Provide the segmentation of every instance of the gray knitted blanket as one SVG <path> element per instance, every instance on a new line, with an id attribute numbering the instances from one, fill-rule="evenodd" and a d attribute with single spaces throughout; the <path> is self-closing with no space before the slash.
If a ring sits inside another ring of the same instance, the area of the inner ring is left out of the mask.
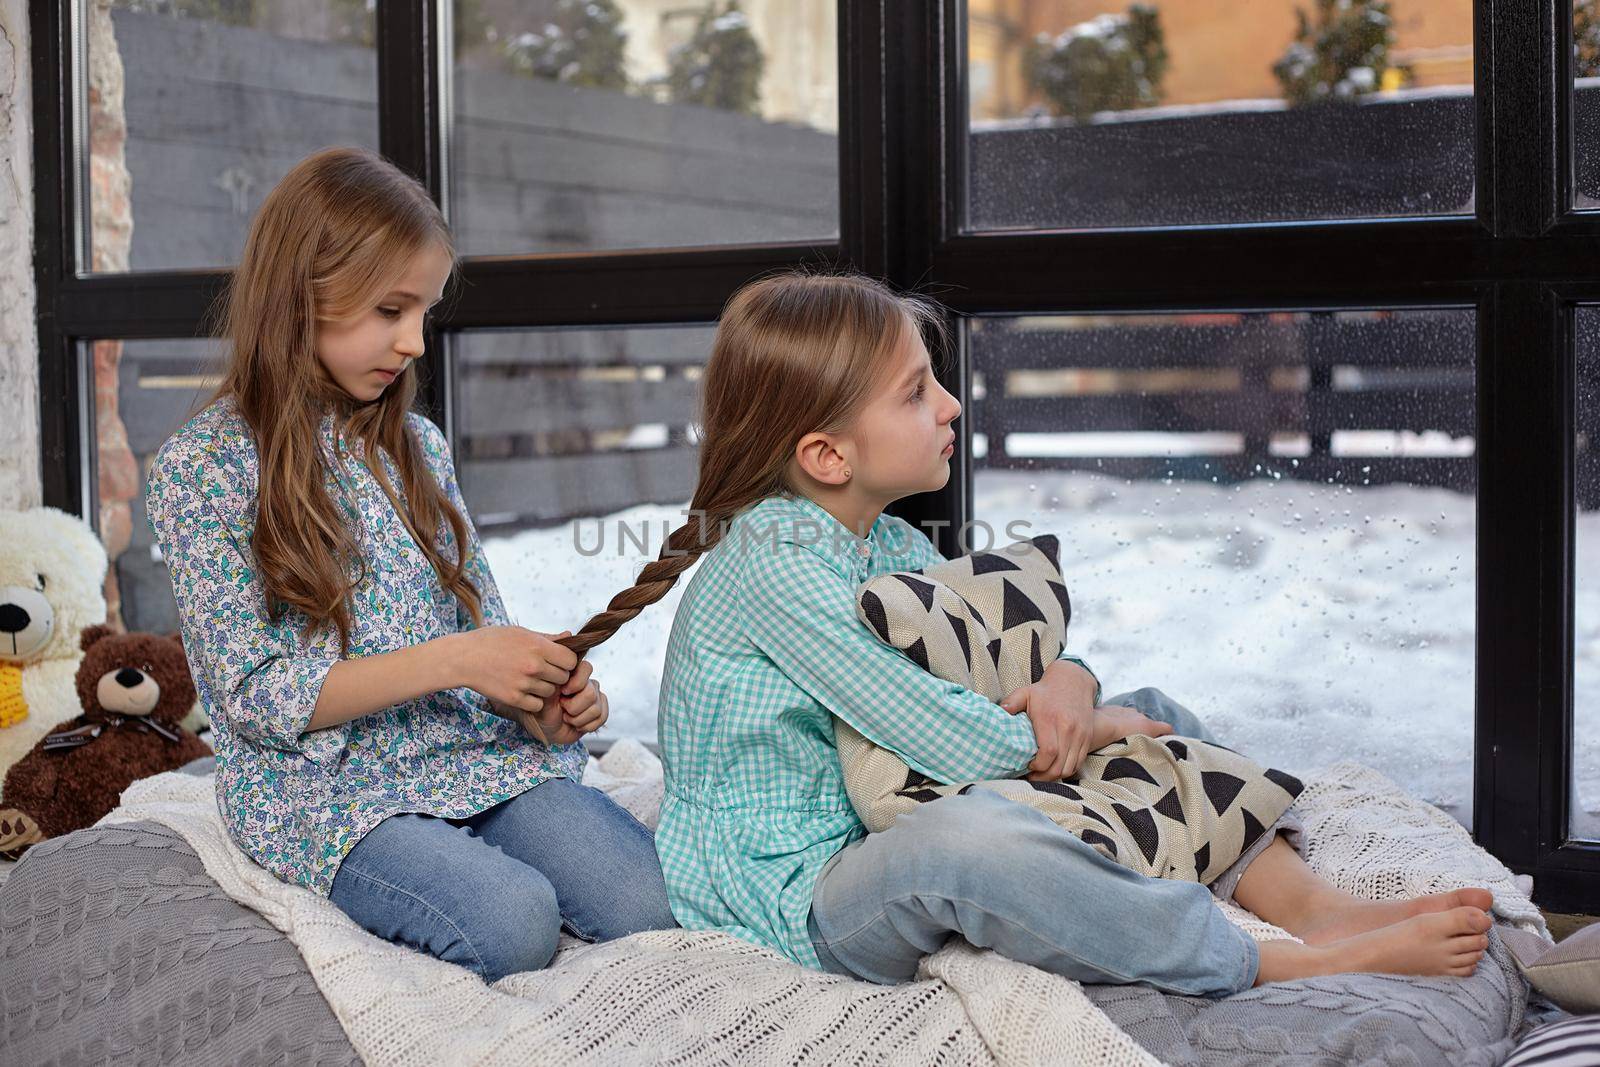
<path id="1" fill-rule="evenodd" d="M 1527 989 L 1499 938 L 1492 936 L 1490 953 L 1470 979 L 1419 979 L 1380 975 L 1342 975 L 1265 986 L 1219 1000 L 1164 995 L 1144 986 L 1084 986 L 1084 991 L 1097 1006 L 1152 1054 L 1175 1067 L 1262 1067 L 1269 1065 L 1452 1065 L 1456 1067 L 1489 1067 L 1504 1062 L 1529 1027 L 1523 1024 Z"/>
<path id="2" fill-rule="evenodd" d="M 199 858 L 177 832 L 150 822 L 87 829 L 34 846 L 0 889 L 0 1064 L 48 1067 L 87 1064 L 155 1064 L 328 1065 L 361 1063 L 292 943 L 262 917 L 236 903 L 206 874 Z"/>

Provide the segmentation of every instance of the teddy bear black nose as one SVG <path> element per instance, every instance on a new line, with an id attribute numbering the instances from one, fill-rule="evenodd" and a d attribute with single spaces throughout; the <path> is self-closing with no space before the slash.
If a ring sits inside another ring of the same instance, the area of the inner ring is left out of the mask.
<path id="1" fill-rule="evenodd" d="M 9 633 L 19 633 L 27 629 L 31 622 L 31 617 L 27 611 L 17 604 L 11 603 L 0 604 L 0 632 Z"/>
<path id="2" fill-rule="evenodd" d="M 144 680 L 143 672 L 130 668 L 123 668 L 118 671 L 115 677 L 116 682 L 126 688 L 135 688 Z"/>

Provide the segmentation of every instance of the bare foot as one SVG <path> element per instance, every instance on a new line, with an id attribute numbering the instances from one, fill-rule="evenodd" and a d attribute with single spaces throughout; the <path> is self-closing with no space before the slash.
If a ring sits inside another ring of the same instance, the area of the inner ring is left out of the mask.
<path id="1" fill-rule="evenodd" d="M 1287 929 L 1309 945 L 1326 945 L 1401 922 L 1420 915 L 1442 912 L 1461 907 L 1471 907 L 1487 912 L 1493 907 L 1493 896 L 1487 889 L 1467 888 L 1449 892 L 1397 900 L 1371 901 L 1340 893 L 1310 904 L 1302 913 L 1304 917 Z"/>
<path id="2" fill-rule="evenodd" d="M 1170 724 L 1150 719 L 1134 708 L 1121 706 L 1099 706 L 1094 709 L 1093 734 L 1090 750 L 1093 751 L 1134 735 L 1158 737 L 1174 732 Z"/>
<path id="3" fill-rule="evenodd" d="M 1449 910 L 1425 913 L 1327 945 L 1301 945 L 1286 941 L 1261 943 L 1257 985 L 1327 974 L 1369 972 L 1412 975 L 1468 977 L 1473 973 L 1488 944 L 1487 932 L 1493 922 L 1483 910 L 1473 906 L 1459 906 Z"/>

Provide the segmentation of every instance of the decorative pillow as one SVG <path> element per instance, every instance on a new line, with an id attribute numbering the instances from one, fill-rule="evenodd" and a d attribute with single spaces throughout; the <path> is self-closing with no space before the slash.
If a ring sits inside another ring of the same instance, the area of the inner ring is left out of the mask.
<path id="1" fill-rule="evenodd" d="M 1573 1013 L 1600 1013 L 1600 922 L 1587 926 L 1554 945 L 1534 933 L 1512 928 L 1502 928 L 1500 934 L 1522 974 L 1533 987 L 1563 1009 Z M 1596 1030 L 1596 1047 L 1600 1049 L 1600 1030 Z"/>
<path id="2" fill-rule="evenodd" d="M 1055 536 L 1043 535 L 993 551 L 970 554 L 921 571 L 897 572 L 867 581 L 857 591 L 857 614 L 881 640 L 901 650 L 925 670 L 999 701 L 1012 690 L 1035 682 L 1061 653 L 1071 615 L 1070 600 L 1057 563 L 1059 547 Z"/>
<path id="3" fill-rule="evenodd" d="M 869 831 L 880 831 L 918 804 L 981 787 L 1034 807 L 1112 859 L 1146 875 L 1209 883 L 1229 868 L 1283 814 L 1304 787 L 1292 776 L 1262 767 L 1228 749 L 1190 738 L 1134 736 L 1091 753 L 1076 774 L 1061 782 L 1014 780 L 939 785 L 912 771 L 900 758 L 868 741 L 842 720 L 835 720 L 835 734 L 851 802 Z M 997 702 L 1016 688 L 1036 682 L 1063 649 L 1071 604 L 1059 570 L 1057 538 L 1044 535 L 994 551 L 977 553 L 918 571 L 893 573 L 869 580 L 857 589 L 857 615 L 880 638 L 937 676 L 972 689 Z"/>
<path id="4" fill-rule="evenodd" d="M 1536 1063 L 1540 1067 L 1591 1067 L 1600 1062 L 1600 1016 L 1581 1016 L 1538 1027 L 1528 1034 L 1504 1063 L 1502 1067 L 1533 1067 Z"/>

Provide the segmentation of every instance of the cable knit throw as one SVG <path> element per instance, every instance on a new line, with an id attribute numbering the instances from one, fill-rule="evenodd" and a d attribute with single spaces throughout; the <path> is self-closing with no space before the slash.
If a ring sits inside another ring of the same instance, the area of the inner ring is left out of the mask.
<path id="1" fill-rule="evenodd" d="M 887 988 L 810 971 L 724 934 L 671 931 L 640 934 L 607 944 L 567 948 L 547 970 L 510 976 L 490 987 L 467 971 L 368 935 L 321 896 L 279 881 L 249 861 L 230 841 L 216 810 L 212 780 L 169 773 L 136 783 L 105 822 L 157 821 L 178 830 L 226 892 L 282 930 L 295 945 L 357 1052 L 370 1067 L 461 1064 L 675 1064 L 930 1063 L 961 1065 L 1068 1063 L 1116 1066 L 1159 1062 L 1088 999 L 1080 985 L 954 941 L 924 960 L 916 982 Z M 1540 916 L 1500 864 L 1473 844 L 1459 825 L 1367 769 L 1343 763 L 1312 779 L 1300 802 L 1311 865 L 1338 886 L 1383 898 L 1482 884 L 1494 891 L 1500 918 L 1543 934 Z M 659 762 L 639 745 L 625 742 L 592 765 L 587 781 L 600 785 L 651 826 L 662 794 Z M 1487 1015 L 1470 1029 L 1457 1024 L 1430 1027 L 1428 1062 L 1468 1062 L 1463 1049 L 1508 1025 Z M 1289 936 L 1234 907 L 1225 912 L 1259 941 Z M 1273 988 L 1312 995 L 1295 985 Z"/>

